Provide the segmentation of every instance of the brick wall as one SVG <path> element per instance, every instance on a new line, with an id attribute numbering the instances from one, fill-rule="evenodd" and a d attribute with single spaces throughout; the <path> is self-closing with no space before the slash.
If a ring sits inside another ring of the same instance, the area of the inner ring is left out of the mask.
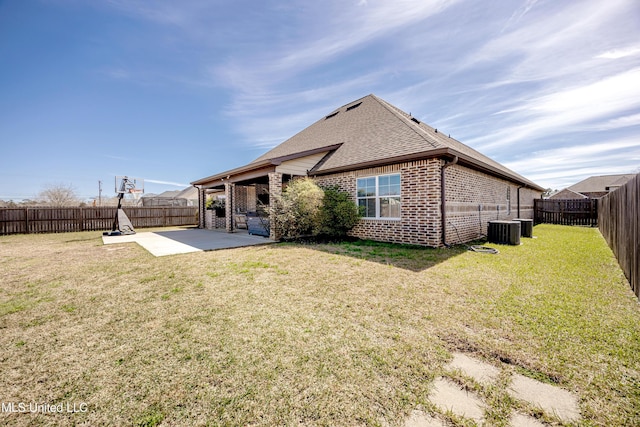
<path id="1" fill-rule="evenodd" d="M 444 162 L 440 159 L 429 159 L 381 167 L 316 177 L 316 182 L 322 186 L 336 186 L 351 195 L 355 204 L 356 196 L 356 178 L 395 173 L 401 173 L 401 220 L 383 220 L 361 219 L 349 234 L 355 237 L 379 241 L 434 246 L 441 246 L 440 168 Z M 459 165 L 452 165 L 445 170 L 446 195 L 446 227 L 447 243 L 451 244 L 467 242 L 486 235 L 488 221 L 498 219 L 513 219 L 518 217 L 518 185 L 508 181 Z M 540 192 L 525 188 L 520 188 L 520 218 L 533 218 L 533 198 L 540 198 Z"/>
<path id="2" fill-rule="evenodd" d="M 446 200 L 446 239 L 448 244 L 461 243 L 486 236 L 488 221 L 513 219 L 518 217 L 518 184 L 502 179 L 459 165 L 453 165 L 445 170 Z M 520 217 L 533 219 L 533 198 L 540 198 L 540 192 L 526 188 L 520 188 Z"/>
<path id="3" fill-rule="evenodd" d="M 320 186 L 338 186 L 341 190 L 350 194 L 355 204 L 356 196 L 356 178 L 395 173 L 401 173 L 401 220 L 385 220 L 363 219 L 351 230 L 350 235 L 364 239 L 388 242 L 412 244 L 431 246 L 438 246 L 440 241 L 440 185 L 439 172 L 442 161 L 438 159 L 429 159 L 381 167 L 317 177 L 316 180 Z"/>
<path id="4" fill-rule="evenodd" d="M 234 192 L 233 196 L 234 200 L 234 213 L 241 212 L 246 212 L 247 208 L 247 194 L 246 187 L 242 185 L 234 184 Z"/>

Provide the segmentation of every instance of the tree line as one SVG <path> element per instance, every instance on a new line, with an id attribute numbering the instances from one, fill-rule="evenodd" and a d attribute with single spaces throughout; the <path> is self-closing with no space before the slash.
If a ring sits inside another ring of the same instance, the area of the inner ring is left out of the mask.
<path id="1" fill-rule="evenodd" d="M 101 206 L 116 206 L 118 203 L 118 197 L 105 197 L 88 202 L 79 196 L 76 189 L 71 184 L 59 183 L 54 184 L 46 184 L 43 188 L 33 199 L 24 199 L 18 202 L 11 200 L 0 200 L 0 207 L 6 208 L 31 206 L 36 207 L 78 207 Z M 133 199 L 124 198 L 123 205 L 136 205 L 137 201 Z"/>

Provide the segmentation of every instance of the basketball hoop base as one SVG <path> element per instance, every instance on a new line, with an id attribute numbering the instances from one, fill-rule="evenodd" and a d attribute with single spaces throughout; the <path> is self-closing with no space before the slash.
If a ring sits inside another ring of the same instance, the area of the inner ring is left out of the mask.
<path id="1" fill-rule="evenodd" d="M 120 207 L 117 210 L 116 216 L 113 227 L 111 231 L 103 232 L 103 235 L 108 236 L 115 236 L 136 234 L 134 227 L 125 213 Z"/>

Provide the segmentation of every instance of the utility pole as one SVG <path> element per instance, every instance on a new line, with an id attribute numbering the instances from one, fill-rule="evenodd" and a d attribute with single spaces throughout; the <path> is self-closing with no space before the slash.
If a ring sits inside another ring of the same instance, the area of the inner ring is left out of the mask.
<path id="1" fill-rule="evenodd" d="M 101 206 L 101 201 L 102 185 L 102 181 L 100 180 L 98 181 L 99 185 L 99 193 L 98 202 L 98 206 Z"/>

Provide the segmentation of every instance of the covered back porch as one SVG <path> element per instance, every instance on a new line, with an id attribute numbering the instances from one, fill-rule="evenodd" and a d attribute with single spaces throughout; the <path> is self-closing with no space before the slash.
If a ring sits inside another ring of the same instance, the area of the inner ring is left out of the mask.
<path id="1" fill-rule="evenodd" d="M 220 181 L 207 184 L 202 184 L 199 188 L 199 204 L 200 214 L 199 228 L 206 228 L 205 220 L 207 213 L 207 200 L 213 197 L 221 197 L 224 202 L 224 220 L 222 225 L 218 218 L 218 228 L 221 224 L 228 233 L 243 232 L 265 236 L 277 241 L 277 237 L 272 233 L 270 209 L 270 204 L 273 197 L 282 193 L 284 183 L 289 181 L 293 177 L 278 172 L 274 171 L 261 171 L 259 175 L 250 177 L 238 175 L 220 179 Z"/>
<path id="2" fill-rule="evenodd" d="M 273 198 L 281 195 L 284 187 L 288 182 L 296 177 L 308 176 L 308 173 L 336 149 L 340 145 L 335 145 L 306 151 L 290 155 L 252 162 L 247 165 L 198 180 L 190 183 L 198 189 L 199 199 L 199 228 L 205 228 L 205 220 L 207 199 L 216 195 L 224 196 L 225 203 L 224 228 L 230 233 L 246 229 L 251 232 L 250 223 L 255 223 L 261 227 L 271 240 L 278 240 L 273 224 L 271 207 Z"/>

